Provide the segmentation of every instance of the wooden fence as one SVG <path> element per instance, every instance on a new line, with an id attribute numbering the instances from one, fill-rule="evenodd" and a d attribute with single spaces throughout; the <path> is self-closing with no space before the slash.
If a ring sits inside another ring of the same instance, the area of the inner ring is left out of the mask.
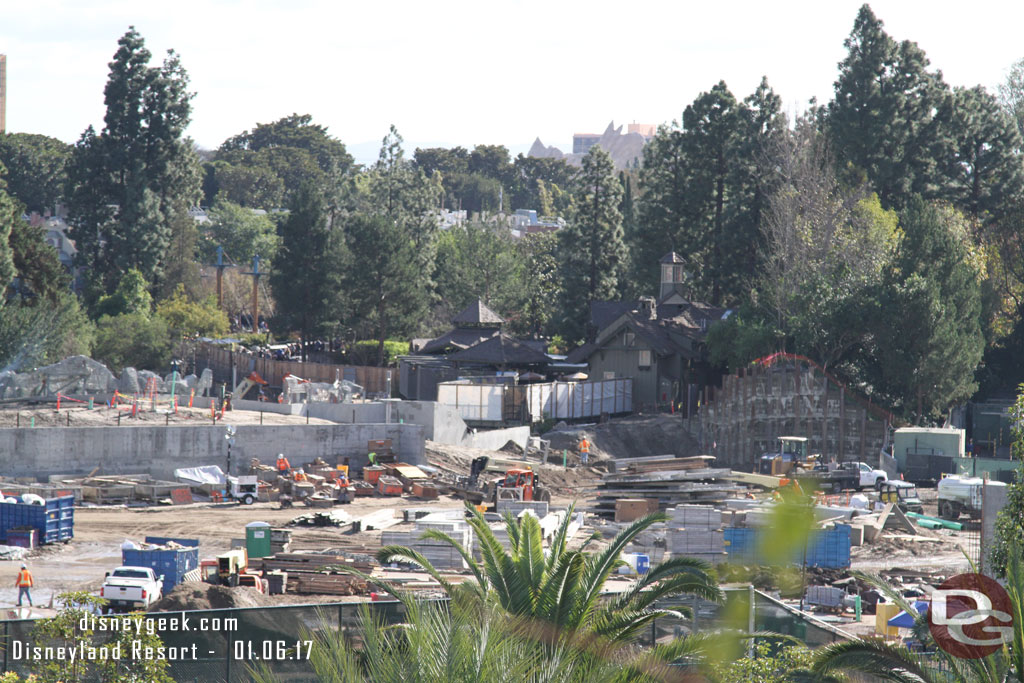
<path id="1" fill-rule="evenodd" d="M 363 387 L 366 394 L 385 394 L 388 390 L 388 373 L 392 373 L 392 381 L 397 381 L 397 372 L 391 368 L 328 364 L 278 360 L 256 356 L 240 351 L 232 352 L 225 346 L 202 343 L 197 343 L 194 349 L 183 350 L 182 356 L 195 363 L 193 370 L 197 374 L 207 367 L 211 368 L 216 376 L 229 379 L 232 367 L 237 368 L 236 373 L 239 380 L 252 371 L 256 372 L 273 387 L 282 387 L 284 376 L 290 374 L 314 382 L 333 383 L 337 377 L 351 381 Z"/>

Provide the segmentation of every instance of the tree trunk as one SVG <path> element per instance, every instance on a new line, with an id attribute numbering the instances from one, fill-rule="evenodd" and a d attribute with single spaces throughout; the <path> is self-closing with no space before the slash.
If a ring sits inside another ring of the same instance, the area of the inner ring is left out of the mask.
<path id="1" fill-rule="evenodd" d="M 386 326 L 383 315 L 384 311 L 384 303 L 382 299 L 378 304 L 378 318 L 379 322 L 378 339 L 378 350 L 377 348 L 378 364 L 379 367 L 385 367 L 384 349 L 386 334 Z"/>

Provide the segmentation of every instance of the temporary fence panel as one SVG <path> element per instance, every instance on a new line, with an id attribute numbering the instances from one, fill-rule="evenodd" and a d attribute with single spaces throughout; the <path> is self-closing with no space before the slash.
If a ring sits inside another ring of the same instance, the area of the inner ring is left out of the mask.
<path id="1" fill-rule="evenodd" d="M 438 383 L 438 403 L 454 408 L 464 420 L 483 422 L 502 422 L 502 413 L 504 386 L 457 382 Z"/>

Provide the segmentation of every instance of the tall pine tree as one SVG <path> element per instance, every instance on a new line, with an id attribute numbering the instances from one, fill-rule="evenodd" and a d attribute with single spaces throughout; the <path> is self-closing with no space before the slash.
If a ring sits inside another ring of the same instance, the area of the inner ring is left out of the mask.
<path id="1" fill-rule="evenodd" d="M 828 128 L 839 167 L 849 164 L 865 172 L 885 207 L 902 207 L 911 195 L 935 196 L 936 188 L 942 185 L 935 161 L 947 156 L 950 143 L 944 113 L 949 111 L 951 94 L 940 73 L 927 71 L 928 61 L 923 51 L 913 41 L 898 43 L 883 30 L 883 22 L 876 17 L 868 5 L 862 5 L 849 38 L 844 43 L 849 55 L 840 63 L 840 73 L 835 85 L 835 96 L 827 110 Z"/>
<path id="2" fill-rule="evenodd" d="M 619 293 L 619 281 L 627 261 L 627 251 L 623 239 L 622 218 L 619 208 L 622 199 L 623 189 L 615 173 L 614 164 L 610 156 L 598 146 L 594 146 L 582 160 L 582 167 L 576 181 L 575 212 L 570 224 L 559 232 L 559 248 L 564 290 L 564 330 L 567 337 L 573 340 L 582 339 L 585 334 L 590 302 L 615 298 Z"/>
<path id="3" fill-rule="evenodd" d="M 298 331 L 304 342 L 313 339 L 339 320 L 341 315 L 342 271 L 346 262 L 343 239 L 340 230 L 333 230 L 329 224 L 327 203 L 321 188 L 310 183 L 298 187 L 293 195 L 288 216 L 280 227 L 281 244 L 269 279 L 278 307 L 275 322 L 289 331 Z"/>
<path id="4" fill-rule="evenodd" d="M 82 265 L 86 266 L 92 299 L 112 291 L 122 274 L 136 267 L 151 285 L 160 285 L 168 256 L 167 249 L 173 238 L 175 221 L 199 198 L 201 178 L 198 163 L 190 142 L 182 138 L 191 110 L 188 76 L 172 50 L 160 67 L 149 67 L 151 56 L 141 36 L 132 27 L 118 42 L 105 90 L 106 115 L 104 128 L 98 136 L 91 126 L 84 132 L 73 152 L 69 168 L 69 217 Z"/>

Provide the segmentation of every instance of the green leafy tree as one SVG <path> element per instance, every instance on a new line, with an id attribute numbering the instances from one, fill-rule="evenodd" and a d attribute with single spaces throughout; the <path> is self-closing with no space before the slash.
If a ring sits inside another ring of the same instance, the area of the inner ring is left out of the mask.
<path id="1" fill-rule="evenodd" d="M 13 250 L 11 244 L 11 236 L 16 226 L 21 220 L 21 212 L 19 204 L 6 191 L 6 184 L 0 173 L 0 283 L 4 287 L 0 294 L 0 310 L 2 310 L 7 298 L 5 294 L 8 287 L 16 274 Z M 0 164 L 0 169 L 4 168 Z"/>
<path id="2" fill-rule="evenodd" d="M 998 88 L 998 94 L 1000 103 L 1016 124 L 1020 135 L 1024 138 L 1024 58 L 1015 62 L 1010 68 L 1006 80 Z"/>
<path id="3" fill-rule="evenodd" d="M 520 283 L 517 287 L 521 297 L 518 315 L 509 320 L 509 326 L 512 331 L 522 334 L 527 334 L 535 338 L 547 332 L 551 322 L 555 317 L 557 305 L 561 297 L 561 281 L 559 277 L 558 250 L 558 236 L 553 233 L 539 233 L 525 236 L 517 245 L 522 265 Z"/>
<path id="4" fill-rule="evenodd" d="M 132 367 L 160 372 L 167 367 L 174 345 L 169 328 L 163 318 L 138 312 L 131 312 L 112 316 L 103 314 L 96 323 L 96 330 L 93 357 L 107 365 L 113 372 L 118 373 L 123 367 Z"/>
<path id="5" fill-rule="evenodd" d="M 380 215 L 355 215 L 347 222 L 345 233 L 352 264 L 358 264 L 358 268 L 349 268 L 344 276 L 343 284 L 355 321 L 356 328 L 372 335 L 378 341 L 377 362 L 383 366 L 385 359 L 385 341 L 391 337 L 401 337 L 416 329 L 426 310 L 428 297 L 423 285 L 422 268 L 414 237 L 405 223 L 389 219 Z"/>
<path id="6" fill-rule="evenodd" d="M 571 203 L 571 186 L 577 170 L 562 159 L 529 157 L 519 153 L 513 164 L 513 176 L 510 189 L 511 197 L 506 206 L 511 209 L 537 209 L 540 214 L 552 217 L 569 215 Z"/>
<path id="7" fill-rule="evenodd" d="M 559 259 L 562 271 L 564 305 L 563 310 L 565 330 L 572 339 L 581 339 L 586 332 L 585 327 L 591 301 L 613 299 L 619 292 L 620 280 L 627 262 L 627 251 L 623 240 L 622 217 L 619 211 L 623 190 L 616 175 L 611 157 L 596 145 L 584 156 L 575 192 L 575 212 L 571 222 L 565 229 L 559 231 Z"/>
<path id="8" fill-rule="evenodd" d="M 255 254 L 259 254 L 262 262 L 266 262 L 269 268 L 274 261 L 281 244 L 281 237 L 277 234 L 276 227 L 268 216 L 255 213 L 250 209 L 222 199 L 208 211 L 210 223 L 202 229 L 200 244 L 200 254 L 205 263 L 213 263 L 216 257 L 216 247 L 222 247 L 229 262 L 237 264 L 246 263 Z"/>
<path id="9" fill-rule="evenodd" d="M 980 276 L 977 258 L 971 251 L 968 228 L 956 210 L 927 203 L 922 198 L 913 198 L 899 217 L 903 235 L 892 263 L 886 268 L 879 295 L 873 299 L 877 306 L 865 319 L 875 323 L 874 338 L 879 341 L 873 351 L 873 386 L 903 404 L 904 413 L 911 414 L 911 406 L 918 422 L 944 413 L 951 406 L 970 397 L 977 388 L 974 377 L 984 346 L 981 324 Z"/>
<path id="10" fill-rule="evenodd" d="M 42 302 L 22 300 L 19 296 L 7 304 L 0 314 L 0 367 L 16 370 L 50 364 L 72 355 L 90 355 L 95 336 L 94 325 L 80 306 L 77 296 L 67 290 L 57 292 L 54 299 L 47 299 Z"/>
<path id="11" fill-rule="evenodd" d="M 479 298 L 489 307 L 505 312 L 516 309 L 519 296 L 520 263 L 513 238 L 507 229 L 476 223 L 469 223 L 446 231 L 439 236 L 436 279 L 438 295 L 455 313 Z"/>
<path id="12" fill-rule="evenodd" d="M 31 639 L 41 647 L 52 646 L 69 650 L 77 647 L 84 641 L 87 647 L 94 647 L 98 650 L 96 659 L 66 658 L 44 658 L 31 661 L 30 668 L 38 683 L 60 683 L 68 681 L 98 680 L 115 682 L 144 681 L 155 683 L 174 683 L 168 672 L 169 663 L 166 659 L 152 658 L 135 658 L 131 656 L 133 641 L 143 648 L 162 648 L 162 638 L 143 629 L 137 633 L 128 629 L 115 629 L 111 624 L 99 631 L 104 634 L 117 631 L 113 639 L 100 638 L 93 626 L 101 620 L 118 619 L 125 617 L 95 617 L 96 612 L 108 601 L 83 591 L 60 594 L 58 598 L 62 606 L 56 616 L 39 620 L 31 631 Z M 142 614 L 132 614 L 130 618 L 142 618 Z M 120 650 L 121 658 L 112 656 Z M 86 624 L 89 628 L 83 629 L 81 624 Z"/>
<path id="13" fill-rule="evenodd" d="M 270 209 L 284 205 L 285 187 L 284 182 L 277 172 L 260 159 L 247 159 L 245 163 L 232 164 L 222 160 L 217 160 L 204 164 L 204 175 L 203 190 L 205 205 L 210 206 L 218 202 L 223 201 L 246 207 Z"/>
<path id="14" fill-rule="evenodd" d="M 341 318 L 340 284 L 346 261 L 343 239 L 339 230 L 332 228 L 329 222 L 327 203 L 323 191 L 317 186 L 308 184 L 300 187 L 293 196 L 289 214 L 280 227 L 281 242 L 275 264 L 269 279 L 276 300 L 288 303 L 279 307 L 275 322 L 287 330 L 298 332 L 303 342 L 311 340 Z M 305 344 L 303 344 L 303 360 L 305 360 Z"/>
<path id="15" fill-rule="evenodd" d="M 197 335 L 203 336 L 218 337 L 225 335 L 229 330 L 230 325 L 226 314 L 217 308 L 216 299 L 211 296 L 199 301 L 191 299 L 187 294 L 184 286 L 180 284 L 172 296 L 158 303 L 154 314 L 164 320 L 174 338 L 189 337 Z"/>
<path id="16" fill-rule="evenodd" d="M 199 163 L 190 142 L 182 138 L 191 111 L 188 77 L 177 56 L 171 51 L 160 67 L 149 67 L 151 56 L 139 34 L 132 27 L 119 41 L 105 89 L 106 116 L 103 130 L 98 136 L 91 126 L 82 135 L 73 152 L 68 168 L 69 188 L 69 218 L 81 261 L 90 280 L 89 295 L 92 302 L 111 291 L 129 268 L 137 268 L 151 285 L 160 285 L 169 247 L 174 236 L 174 220 L 198 201 L 201 181 Z"/>
<path id="17" fill-rule="evenodd" d="M 71 146 L 55 138 L 37 134 L 21 133 L 0 133 L 0 163 L 5 167 L 9 193 L 23 203 L 28 211 L 44 212 L 53 210 L 63 200 L 67 179 L 66 166 L 71 153 Z"/>
<path id="18" fill-rule="evenodd" d="M 996 520 L 994 541 L 988 552 L 992 570 L 996 576 L 1005 577 L 1014 548 L 1024 548 L 1024 467 L 1018 466 L 1014 479 L 1007 487 L 1007 502 L 999 512 Z M 1013 439 L 1011 443 L 1011 454 L 1014 459 L 1024 460 L 1024 383 L 1018 386 L 1016 399 L 1010 411 L 1012 419 Z"/>
<path id="19" fill-rule="evenodd" d="M 45 233 L 41 227 L 33 226 L 19 218 L 12 226 L 9 241 L 16 275 L 20 282 L 20 288 L 24 294 L 36 297 L 49 304 L 56 302 L 60 294 L 68 290 L 70 283 L 70 276 L 60 261 L 56 251 L 45 239 Z"/>
<path id="20" fill-rule="evenodd" d="M 97 312 L 101 315 L 109 315 L 114 316 L 126 313 L 135 313 L 147 316 L 152 312 L 153 299 L 148 290 L 148 284 L 141 272 L 135 269 L 130 269 L 120 280 L 113 294 L 102 298 L 96 305 Z"/>
<path id="21" fill-rule="evenodd" d="M 929 72 L 927 59 L 923 51 L 912 41 L 897 42 L 883 30 L 883 24 L 866 4 L 860 8 L 849 37 L 844 43 L 849 55 L 841 62 L 834 98 L 827 107 L 827 123 L 837 162 L 842 166 L 849 164 L 865 173 L 886 208 L 901 207 L 914 193 L 927 196 L 943 183 L 936 163 L 947 157 L 949 146 L 947 120 L 951 95 L 938 72 Z"/>
<path id="22" fill-rule="evenodd" d="M 750 315 L 760 309 L 769 316 L 765 323 L 779 332 L 779 348 L 809 355 L 827 368 L 849 358 L 871 332 L 863 322 L 864 302 L 882 282 L 883 269 L 891 260 L 897 241 L 897 216 L 881 208 L 876 195 L 868 195 L 866 187 L 845 187 L 836 177 L 824 140 L 813 121 L 801 118 L 792 132 L 777 136 L 768 158 L 777 175 L 776 186 L 768 197 L 762 225 L 764 250 L 759 275 L 755 280 L 758 307 L 748 306 L 745 322 L 755 324 L 747 329 L 758 337 L 762 331 Z"/>

